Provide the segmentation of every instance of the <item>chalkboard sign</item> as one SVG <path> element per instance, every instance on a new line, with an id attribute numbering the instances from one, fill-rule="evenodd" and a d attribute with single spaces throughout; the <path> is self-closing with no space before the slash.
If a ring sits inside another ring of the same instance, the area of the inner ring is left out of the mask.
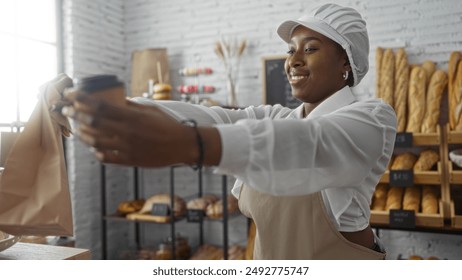
<path id="1" fill-rule="evenodd" d="M 414 177 L 413 170 L 390 170 L 389 181 L 391 186 L 398 186 L 402 187 L 413 186 L 414 184 Z"/>
<path id="2" fill-rule="evenodd" d="M 411 133 L 406 132 L 396 133 L 395 147 L 405 148 L 409 148 L 413 146 L 413 134 Z"/>
<path id="3" fill-rule="evenodd" d="M 406 228 L 408 229 L 415 228 L 415 214 L 414 210 L 406 210 L 390 209 L 389 214 L 389 223 L 391 227 L 400 228 Z"/>
<path id="4" fill-rule="evenodd" d="M 287 56 L 274 56 L 272 57 L 262 57 L 263 67 L 263 103 L 271 105 L 280 104 L 287 107 L 291 108 L 295 108 L 299 106 L 301 102 L 293 97 L 290 85 L 287 78 L 284 68 L 284 64 Z"/>

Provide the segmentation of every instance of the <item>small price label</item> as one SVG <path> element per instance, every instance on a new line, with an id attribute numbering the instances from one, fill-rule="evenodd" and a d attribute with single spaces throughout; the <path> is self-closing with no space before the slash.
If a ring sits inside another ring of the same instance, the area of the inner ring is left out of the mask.
<path id="1" fill-rule="evenodd" d="M 170 208 L 168 204 L 164 204 L 154 203 L 152 206 L 151 210 L 151 214 L 155 216 L 169 216 L 170 212 L 169 210 Z"/>
<path id="2" fill-rule="evenodd" d="M 413 134 L 411 133 L 405 132 L 401 132 L 396 134 L 395 145 L 395 147 L 405 148 L 409 148 L 412 147 L 413 143 Z"/>
<path id="3" fill-rule="evenodd" d="M 205 214 L 203 210 L 193 209 L 189 209 L 191 210 L 188 210 L 186 214 L 187 214 L 187 220 L 188 222 L 199 223 L 202 221 Z"/>
<path id="4" fill-rule="evenodd" d="M 412 210 L 403 210 L 391 209 L 389 213 L 389 223 L 391 227 L 400 228 L 406 228 L 408 229 L 415 228 L 415 212 Z"/>
<path id="5" fill-rule="evenodd" d="M 390 174 L 389 181 L 390 185 L 395 186 L 402 186 L 400 187 L 412 186 L 414 185 L 413 176 L 413 170 L 390 170 Z"/>

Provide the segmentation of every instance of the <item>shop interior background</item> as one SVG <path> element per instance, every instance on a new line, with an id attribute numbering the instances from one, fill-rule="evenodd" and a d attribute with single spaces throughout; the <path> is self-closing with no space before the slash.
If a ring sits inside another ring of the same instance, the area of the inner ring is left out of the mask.
<path id="1" fill-rule="evenodd" d="M 131 0 L 83 0 L 13 1 L 3 0 L 0 5 L 33 5 L 18 10 L 21 17 L 13 19 L 0 11 L 0 42 L 7 42 L 12 31 L 5 28 L 16 22 L 15 29 L 23 22 L 32 27 L 57 16 L 61 21 L 43 36 L 32 31 L 16 40 L 14 44 L 2 44 L 1 61 L 9 61 L 11 67 L 0 67 L 1 84 L 11 86 L 0 93 L 0 112 L 9 109 L 7 91 L 21 92 L 24 103 L 35 98 L 38 86 L 62 72 L 76 79 L 91 74 L 115 74 L 126 82 L 128 92 L 131 78 L 131 52 L 147 48 L 167 48 L 171 83 L 175 87 L 185 82 L 178 71 L 185 67 L 210 67 L 215 71 L 206 81 L 218 88 L 213 98 L 222 102 L 226 101 L 224 68 L 214 51 L 214 43 L 221 38 L 247 39 L 248 47 L 242 57 L 238 91 L 239 106 L 262 104 L 262 56 L 285 55 L 288 46 L 275 35 L 278 24 L 285 19 L 298 17 L 313 6 L 328 1 L 270 0 L 240 0 L 230 1 L 208 0 Z M 452 51 L 462 50 L 462 6 L 459 0 L 372 0 L 366 1 L 332 0 L 332 2 L 357 8 L 367 22 L 371 45 L 369 73 L 353 91 L 362 99 L 374 96 L 375 84 L 375 49 L 379 46 L 389 48 L 405 47 L 410 65 L 433 60 L 439 69 L 447 70 L 449 56 Z M 134 247 L 133 224 L 111 222 L 107 223 L 108 253 L 102 253 L 101 190 L 100 164 L 77 138 L 70 138 L 66 142 L 69 174 L 73 203 L 76 247 L 91 249 L 93 259 L 117 259 Z M 388 259 L 397 259 L 400 254 L 406 256 L 417 254 L 425 257 L 434 255 L 446 259 L 462 259 L 462 237 L 457 235 L 403 231 L 380 230 L 380 234 L 388 249 Z M 119 201 L 133 197 L 133 168 L 109 166 L 107 172 L 106 211 L 115 211 Z M 141 170 L 142 195 L 147 196 L 168 191 L 169 169 Z M 186 197 L 196 192 L 197 177 L 192 170 L 185 168 L 176 172 L 176 193 Z M 170 234 L 168 227 L 142 225 L 142 243 L 154 246 Z M 238 218 L 230 222 L 230 243 L 246 243 L 246 220 Z M 204 183 L 207 191 L 220 192 L 221 178 L 206 169 Z M 206 239 L 219 244 L 222 229 L 220 224 L 208 224 L 206 228 Z M 178 225 L 178 231 L 189 238 L 191 246 L 197 245 L 197 234 L 194 226 Z M 36 37 L 37 45 L 22 52 L 18 49 L 18 42 Z M 44 47 L 50 56 L 37 56 L 32 50 Z M 38 13 L 46 7 L 54 11 L 50 14 Z M 4 78 L 10 76 L 15 74 L 14 83 Z M 27 113 L 26 109 L 21 116 L 23 121 Z M 57 39 L 49 35 L 58 33 Z M 30 8 L 38 5 L 42 7 L 36 9 Z M 180 95 L 174 94 L 176 100 Z"/>

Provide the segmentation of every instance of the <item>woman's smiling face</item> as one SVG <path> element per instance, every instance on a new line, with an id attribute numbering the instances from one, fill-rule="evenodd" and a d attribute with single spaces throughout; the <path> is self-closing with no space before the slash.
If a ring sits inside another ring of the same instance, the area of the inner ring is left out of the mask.
<path id="1" fill-rule="evenodd" d="M 291 41 L 288 45 L 289 46 L 288 57 L 285 63 L 285 70 L 292 89 L 293 96 L 303 102 L 315 104 L 322 101 L 345 86 L 348 82 L 343 79 L 343 74 L 347 71 L 351 70 L 346 53 L 338 44 L 325 36 L 303 26 L 298 26 L 292 34 Z"/>

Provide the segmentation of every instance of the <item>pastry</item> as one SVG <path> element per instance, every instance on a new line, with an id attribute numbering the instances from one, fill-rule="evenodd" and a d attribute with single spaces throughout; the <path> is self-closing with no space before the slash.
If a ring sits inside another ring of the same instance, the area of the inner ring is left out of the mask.
<path id="1" fill-rule="evenodd" d="M 458 118 L 456 118 L 455 109 L 456 105 L 460 103 L 460 100 L 457 100 L 454 91 L 454 87 L 457 74 L 457 68 L 459 63 L 462 59 L 462 52 L 455 51 L 451 53 L 448 66 L 448 93 L 449 115 L 449 120 L 450 130 L 454 130 L 457 122 Z"/>
<path id="2" fill-rule="evenodd" d="M 406 152 L 396 156 L 391 167 L 391 170 L 411 170 L 417 160 L 417 156 L 410 152 Z"/>
<path id="3" fill-rule="evenodd" d="M 416 186 L 411 186 L 413 187 L 406 187 L 404 192 L 403 203 L 403 210 L 414 210 L 416 214 L 417 213 L 419 212 L 421 196 L 421 191 L 420 187 Z"/>
<path id="4" fill-rule="evenodd" d="M 381 71 L 380 82 L 380 93 L 383 100 L 387 103 L 394 107 L 394 84 L 395 58 L 392 49 L 385 49 L 383 57 L 381 64 L 381 68 L 380 73 Z"/>
<path id="5" fill-rule="evenodd" d="M 118 204 L 117 212 L 124 215 L 127 214 L 136 212 L 140 210 L 143 206 L 145 202 L 145 200 L 143 199 L 137 199 L 139 200 L 134 200 L 124 201 Z"/>
<path id="6" fill-rule="evenodd" d="M 157 194 L 147 199 L 142 208 L 138 213 L 141 214 L 151 214 L 151 211 L 154 204 L 167 204 L 170 210 L 171 196 L 168 194 Z M 186 211 L 186 205 L 185 201 L 181 198 L 175 194 L 174 199 L 174 216 L 179 217 L 184 215 Z M 156 216 L 152 215 L 153 220 L 160 223 L 166 223 L 170 222 L 170 215 L 164 216 Z"/>
<path id="7" fill-rule="evenodd" d="M 220 200 L 216 202 L 207 206 L 206 210 L 206 214 L 208 218 L 217 219 L 222 218 L 223 214 L 223 200 Z M 227 204 L 228 214 L 230 214 L 235 213 L 238 209 L 238 204 L 237 199 L 233 196 L 231 195 L 227 197 Z"/>
<path id="8" fill-rule="evenodd" d="M 408 118 L 406 132 L 419 133 L 421 128 L 422 123 L 425 112 L 425 107 L 426 97 L 425 93 L 426 85 L 426 75 L 424 70 L 420 67 L 415 67 L 411 72 L 409 84 L 408 101 Z"/>
<path id="9" fill-rule="evenodd" d="M 397 117 L 397 132 L 403 132 L 406 130 L 407 110 L 407 99 L 409 83 L 409 69 L 406 52 L 403 48 L 399 48 L 396 54 L 395 74 L 394 85 L 394 105 Z"/>
<path id="10" fill-rule="evenodd" d="M 433 150 L 425 150 L 420 153 L 419 157 L 415 163 L 413 169 L 415 171 L 427 171 L 431 170 L 434 165 L 438 162 L 440 158 L 438 153 Z"/>
<path id="11" fill-rule="evenodd" d="M 199 198 L 193 199 L 187 202 L 187 209 L 194 210 L 201 210 L 205 211 L 208 205 L 214 203 L 220 199 L 215 195 L 211 194 L 207 195 L 205 195 Z"/>
<path id="12" fill-rule="evenodd" d="M 422 213 L 427 214 L 437 214 L 438 212 L 438 191 L 436 187 L 434 186 L 423 186 L 422 192 L 421 205 L 422 209 Z"/>
<path id="13" fill-rule="evenodd" d="M 431 77 L 428 87 L 426 101 L 426 107 L 421 129 L 421 133 L 432 133 L 437 132 L 437 126 L 440 116 L 440 107 L 443 94 L 445 88 L 448 80 L 445 72 L 441 70 L 437 70 Z"/>
<path id="14" fill-rule="evenodd" d="M 401 209 L 402 205 L 403 187 L 399 187 L 393 186 L 389 188 L 387 195 L 385 210 L 388 211 L 392 209 Z"/>

